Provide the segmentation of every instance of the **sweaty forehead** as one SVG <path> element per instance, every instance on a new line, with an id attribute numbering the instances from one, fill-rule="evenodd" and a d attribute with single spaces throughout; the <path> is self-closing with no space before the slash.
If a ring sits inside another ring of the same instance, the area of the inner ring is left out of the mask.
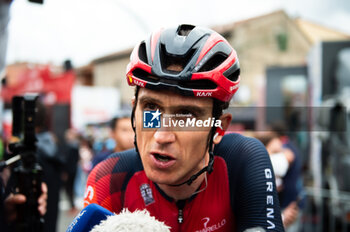
<path id="1" fill-rule="evenodd" d="M 199 107 L 207 108 L 211 109 L 213 105 L 213 99 L 209 98 L 203 98 L 188 96 L 183 96 L 174 92 L 164 90 L 164 91 L 145 89 L 147 88 L 140 88 L 139 92 L 138 93 L 138 102 L 141 102 L 145 100 L 149 101 L 152 100 L 166 107 L 175 107 L 185 105 L 191 106 L 191 105 Z"/>

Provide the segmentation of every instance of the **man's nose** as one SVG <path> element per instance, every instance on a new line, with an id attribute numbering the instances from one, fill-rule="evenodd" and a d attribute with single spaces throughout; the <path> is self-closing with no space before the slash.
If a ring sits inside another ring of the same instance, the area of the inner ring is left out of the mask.
<path id="1" fill-rule="evenodd" d="M 163 144 L 175 142 L 175 135 L 172 131 L 164 130 L 157 130 L 153 135 L 156 142 L 160 144 Z"/>

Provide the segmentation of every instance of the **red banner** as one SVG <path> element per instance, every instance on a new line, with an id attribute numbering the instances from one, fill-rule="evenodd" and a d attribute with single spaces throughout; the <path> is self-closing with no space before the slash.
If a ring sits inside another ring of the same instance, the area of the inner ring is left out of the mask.
<path id="1" fill-rule="evenodd" d="M 17 95 L 21 95 L 25 93 L 32 92 L 39 93 L 45 95 L 44 100 L 46 104 L 66 103 L 70 103 L 71 99 L 71 91 L 74 84 L 75 79 L 75 75 L 73 71 L 69 71 L 60 73 L 54 73 L 47 64 L 46 66 L 38 66 L 22 68 L 19 68 L 19 71 L 12 72 L 11 79 L 7 81 L 6 85 L 2 87 L 1 96 L 5 102 L 10 103 L 13 96 Z"/>

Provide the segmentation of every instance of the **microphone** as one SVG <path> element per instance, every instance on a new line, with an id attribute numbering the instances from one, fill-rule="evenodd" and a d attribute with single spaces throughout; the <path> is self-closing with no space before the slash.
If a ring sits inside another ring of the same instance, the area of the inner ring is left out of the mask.
<path id="1" fill-rule="evenodd" d="M 119 213 L 111 216 L 107 216 L 107 220 L 102 220 L 101 223 L 93 227 L 93 229 L 89 232 L 133 232 L 137 231 L 148 232 L 170 232 L 170 227 L 165 224 L 165 223 L 158 220 L 153 216 L 151 216 L 149 212 L 145 209 L 141 210 L 136 210 L 132 212 L 125 208 Z"/>
<path id="2" fill-rule="evenodd" d="M 114 213 L 110 212 L 110 211 L 96 204 L 91 204 L 87 206 L 74 218 L 74 219 L 67 229 L 66 232 L 87 232 L 91 230 L 94 226 L 100 224 L 101 221 L 106 219 L 108 215 L 114 215 Z"/>

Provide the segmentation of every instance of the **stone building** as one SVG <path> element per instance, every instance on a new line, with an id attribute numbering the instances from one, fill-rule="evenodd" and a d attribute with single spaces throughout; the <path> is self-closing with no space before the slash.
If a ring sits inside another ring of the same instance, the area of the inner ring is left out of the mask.
<path id="1" fill-rule="evenodd" d="M 265 84 L 265 71 L 267 67 L 276 66 L 298 66 L 306 64 L 306 57 L 311 47 L 318 41 L 341 40 L 349 40 L 350 36 L 313 23 L 298 18 L 294 19 L 288 16 L 283 10 L 225 25 L 216 26 L 212 28 L 222 34 L 236 50 L 238 54 L 241 66 L 241 87 L 250 93 L 243 98 L 238 98 L 237 104 L 247 106 L 259 105 L 258 102 L 261 97 L 261 90 Z M 129 104 L 130 100 L 133 95 L 133 90 L 127 86 L 125 79 L 125 71 L 132 49 L 130 48 L 92 61 L 93 69 L 93 85 L 100 86 L 113 86 L 120 89 L 122 97 L 122 104 Z"/>

